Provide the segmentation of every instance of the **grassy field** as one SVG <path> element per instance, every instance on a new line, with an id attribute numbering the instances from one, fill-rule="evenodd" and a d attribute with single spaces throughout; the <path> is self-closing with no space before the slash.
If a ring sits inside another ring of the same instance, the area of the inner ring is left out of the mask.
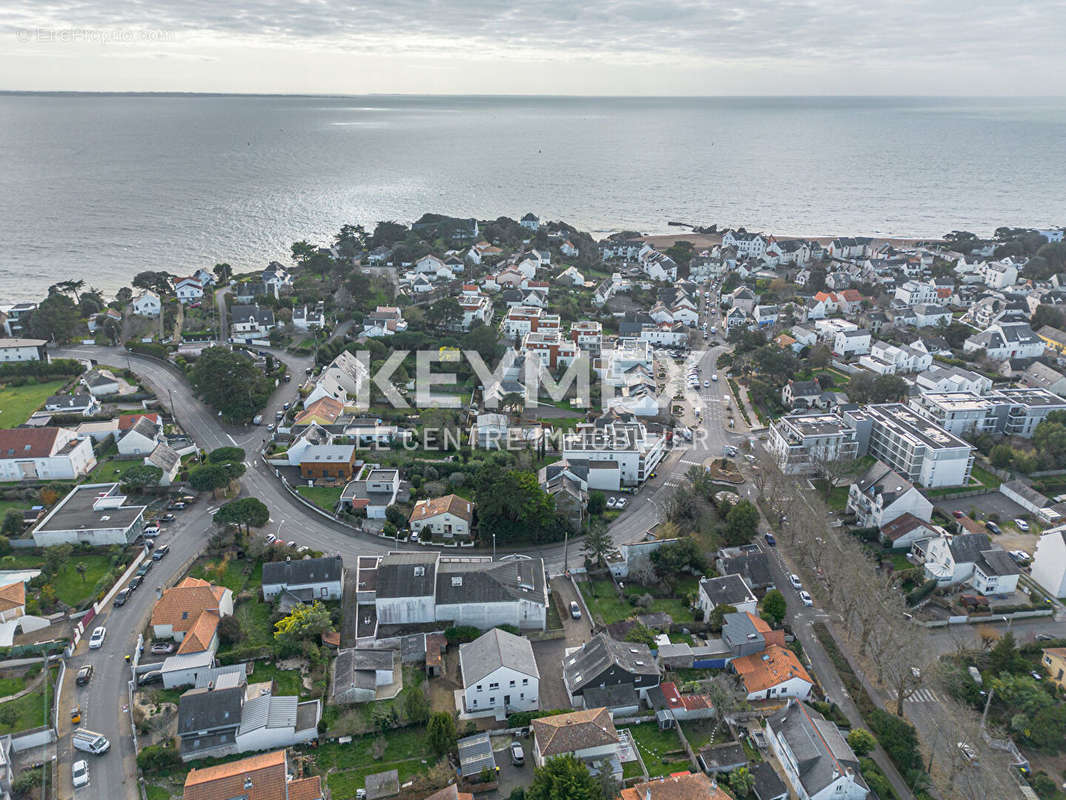
<path id="1" fill-rule="evenodd" d="M 299 486 L 295 488 L 300 495 L 317 506 L 329 512 L 333 512 L 338 502 L 343 491 L 343 487 L 321 487 Z"/>
<path id="2" fill-rule="evenodd" d="M 133 467 L 144 465 L 142 459 L 132 459 L 116 460 L 106 459 L 97 464 L 86 478 L 86 483 L 120 482 L 127 471 Z"/>
<path id="3" fill-rule="evenodd" d="M 110 568 L 110 556 L 92 553 L 84 554 L 74 553 L 68 562 L 64 563 L 59 572 L 51 582 L 55 589 L 57 598 L 68 605 L 76 608 L 89 598 L 96 584 Z M 3 558 L 0 565 L 4 569 L 35 569 L 43 567 L 44 559 L 37 553 L 17 552 Z M 86 568 L 84 579 L 76 570 L 77 564 L 84 564 Z"/>
<path id="4" fill-rule="evenodd" d="M 1002 482 L 1000 478 L 984 469 L 976 465 L 972 467 L 971 473 L 972 477 L 976 479 L 991 491 L 997 490 Z"/>
<path id="5" fill-rule="evenodd" d="M 323 772 L 329 772 L 327 783 L 334 798 L 353 798 L 357 789 L 364 788 L 366 776 L 391 769 L 397 769 L 401 783 L 429 769 L 435 761 L 426 749 L 424 728 L 418 727 L 390 730 L 379 736 L 385 741 L 385 748 L 379 759 L 374 758 L 374 743 L 379 735 L 369 735 L 356 738 L 349 744 L 326 743 L 313 752 L 316 763 Z"/>
<path id="6" fill-rule="evenodd" d="M 229 589 L 235 594 L 241 592 L 249 582 L 252 573 L 249 562 L 233 559 L 228 559 L 217 562 L 196 564 L 189 572 L 192 577 L 206 580 Z"/>
<path id="7" fill-rule="evenodd" d="M 249 684 L 268 681 L 275 681 L 275 695 L 294 696 L 306 695 L 306 691 L 303 687 L 299 670 L 279 670 L 273 663 L 259 661 L 254 664 L 254 670 L 248 680 Z"/>
<path id="8" fill-rule="evenodd" d="M 631 725 L 628 729 L 639 750 L 642 759 L 650 777 L 664 776 L 679 771 L 688 771 L 691 767 L 675 730 L 660 730 L 655 723 L 643 723 L 636 725 Z"/>
<path id="9" fill-rule="evenodd" d="M 649 609 L 640 609 L 627 600 L 620 600 L 612 582 L 608 580 L 597 580 L 578 583 L 585 601 L 593 615 L 604 624 L 609 624 L 627 619 L 639 613 L 656 612 L 664 612 L 671 615 L 675 622 L 689 622 L 695 620 L 692 611 L 681 597 L 688 591 L 687 586 L 678 587 L 675 591 L 678 597 L 654 597 Z M 647 587 L 627 583 L 624 589 L 626 598 L 636 598 L 648 593 Z"/>
<path id="10" fill-rule="evenodd" d="M 21 677 L 4 677 L 0 679 L 0 697 L 7 697 L 17 693 L 25 687 L 26 681 Z"/>
<path id="11" fill-rule="evenodd" d="M 48 397 L 59 392 L 66 384 L 65 379 L 40 383 L 17 386 L 3 386 L 0 390 L 0 428 L 15 428 L 27 421 L 31 414 L 42 406 Z"/>
<path id="12" fill-rule="evenodd" d="M 50 716 L 52 699 L 51 683 L 47 682 L 38 687 L 35 691 L 0 706 L 0 734 L 6 734 L 35 728 L 46 724 Z M 51 671 L 51 680 L 55 679 L 56 671 L 53 667 Z M 45 695 L 47 691 L 47 702 Z"/>

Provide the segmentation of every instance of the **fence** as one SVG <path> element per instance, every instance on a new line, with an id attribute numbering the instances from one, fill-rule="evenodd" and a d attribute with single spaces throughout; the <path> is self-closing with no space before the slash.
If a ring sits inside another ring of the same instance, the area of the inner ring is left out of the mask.
<path id="1" fill-rule="evenodd" d="M 915 621 L 918 625 L 928 628 L 934 628 L 947 627 L 954 624 L 970 624 L 993 623 L 1007 620 L 1023 619 L 1052 616 L 1055 612 L 1051 609 L 1015 612 L 1006 614 L 992 614 L 965 616 L 953 616 L 946 620 L 920 621 Z"/>
<path id="2" fill-rule="evenodd" d="M 13 752 L 19 752 L 52 743 L 56 741 L 57 737 L 55 729 L 50 726 L 42 726 L 38 728 L 12 735 L 11 740 L 11 744 Z"/>
<path id="3" fill-rule="evenodd" d="M 74 637 L 66 655 L 72 656 L 89 624 L 95 617 L 113 598 L 122 586 L 132 575 L 137 568 L 146 557 L 147 551 L 142 548 L 126 570 L 116 581 L 102 599 L 94 603 L 92 607 L 83 615 L 74 628 Z"/>

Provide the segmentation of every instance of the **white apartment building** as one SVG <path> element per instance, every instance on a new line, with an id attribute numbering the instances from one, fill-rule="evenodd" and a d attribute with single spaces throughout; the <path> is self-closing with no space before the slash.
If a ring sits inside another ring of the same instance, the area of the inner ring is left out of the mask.
<path id="1" fill-rule="evenodd" d="M 931 282 L 927 283 L 910 280 L 895 289 L 894 300 L 909 306 L 920 304 L 939 304 L 940 302 L 935 284 Z"/>
<path id="2" fill-rule="evenodd" d="M 1026 388 L 996 390 L 982 396 L 967 392 L 926 393 L 910 399 L 909 404 L 912 409 L 956 436 L 994 433 L 1031 438 L 1037 425 L 1053 411 L 1066 411 L 1066 400 L 1044 389 Z"/>
<path id="3" fill-rule="evenodd" d="M 573 322 L 570 329 L 571 339 L 583 350 L 592 354 L 598 354 L 602 347 L 602 324 L 597 321 L 586 321 Z"/>
<path id="4" fill-rule="evenodd" d="M 645 425 L 637 420 L 633 414 L 603 416 L 593 423 L 579 424 L 575 431 L 564 438 L 562 457 L 565 461 L 584 460 L 591 462 L 610 462 L 617 465 L 620 486 L 637 486 L 643 483 L 654 470 L 665 454 L 665 436 L 649 433 Z"/>
<path id="5" fill-rule="evenodd" d="M 793 413 L 771 422 L 768 437 L 768 450 L 775 455 L 779 468 L 786 474 L 795 474 L 815 471 L 822 462 L 853 459 L 858 455 L 858 442 L 855 430 L 839 417 L 832 414 L 819 414 Z"/>
<path id="6" fill-rule="evenodd" d="M 897 403 L 868 406 L 844 412 L 844 420 L 855 428 L 858 438 L 858 453 L 860 457 L 869 454 L 880 460 L 911 481 L 927 488 L 968 485 L 974 458 L 972 446 L 904 405 Z"/>

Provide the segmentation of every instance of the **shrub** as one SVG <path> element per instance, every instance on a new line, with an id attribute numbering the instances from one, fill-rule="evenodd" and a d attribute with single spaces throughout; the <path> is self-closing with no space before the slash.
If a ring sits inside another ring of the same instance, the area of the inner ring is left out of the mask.
<path id="1" fill-rule="evenodd" d="M 444 633 L 449 645 L 461 644 L 472 641 L 480 636 L 481 631 L 477 628 L 473 626 L 453 626 L 446 629 Z"/>
<path id="2" fill-rule="evenodd" d="M 165 745 L 152 745 L 143 748 L 137 756 L 138 767 L 144 772 L 149 773 L 166 771 L 181 766 L 182 760 L 176 748 Z"/>

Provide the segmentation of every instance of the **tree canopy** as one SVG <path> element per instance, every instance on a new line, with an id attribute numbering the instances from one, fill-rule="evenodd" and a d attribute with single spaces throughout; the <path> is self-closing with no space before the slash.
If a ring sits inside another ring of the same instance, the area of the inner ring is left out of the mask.
<path id="1" fill-rule="evenodd" d="M 30 316 L 28 324 L 29 329 L 35 337 L 48 340 L 54 339 L 57 343 L 66 343 L 74 339 L 81 326 L 80 312 L 74 301 L 64 294 L 53 293 L 40 303 Z"/>
<path id="2" fill-rule="evenodd" d="M 603 800 L 602 788 L 599 783 L 589 772 L 587 766 L 573 755 L 569 754 L 549 759 L 543 766 L 535 769 L 533 781 L 526 790 L 526 800 Z"/>
<path id="3" fill-rule="evenodd" d="M 302 604 L 293 609 L 289 615 L 278 621 L 275 625 L 274 638 L 290 646 L 304 640 L 318 638 L 323 634 L 333 630 L 333 625 L 329 610 L 320 602 L 316 600 L 311 604 Z"/>
<path id="4" fill-rule="evenodd" d="M 221 413 L 226 422 L 248 423 L 265 405 L 272 389 L 270 382 L 264 373 L 258 369 L 250 358 L 242 352 L 234 351 L 219 347 L 212 347 L 204 350 L 196 362 L 190 375 L 191 383 L 204 401 Z"/>
<path id="5" fill-rule="evenodd" d="M 499 544 L 526 542 L 550 542 L 563 538 L 565 526 L 556 511 L 554 499 L 541 488 L 535 473 L 519 470 L 506 470 L 487 466 L 479 472 L 476 496 L 481 541 L 490 542 L 494 533 Z"/>
<path id="6" fill-rule="evenodd" d="M 266 505 L 256 498 L 243 498 L 223 504 L 215 514 L 213 519 L 216 524 L 231 524 L 248 529 L 261 527 L 269 521 L 270 513 Z"/>
<path id="7" fill-rule="evenodd" d="M 163 475 L 163 470 L 155 466 L 142 464 L 130 468 L 123 474 L 122 481 L 122 486 L 126 489 L 143 489 L 158 486 Z"/>

